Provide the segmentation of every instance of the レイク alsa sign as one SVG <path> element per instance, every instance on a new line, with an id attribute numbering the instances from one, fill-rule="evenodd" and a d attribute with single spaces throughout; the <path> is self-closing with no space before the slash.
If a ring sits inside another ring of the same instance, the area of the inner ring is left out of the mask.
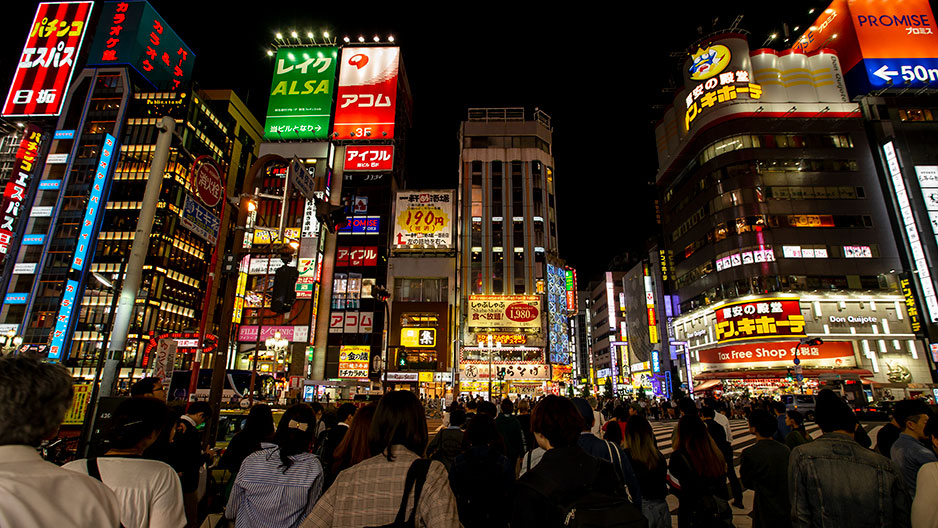
<path id="1" fill-rule="evenodd" d="M 216 162 L 210 156 L 201 156 L 194 161 L 192 172 L 192 184 L 195 189 L 197 197 L 208 207 L 213 208 L 218 205 L 224 196 L 224 189 L 222 181 L 221 172 Z"/>

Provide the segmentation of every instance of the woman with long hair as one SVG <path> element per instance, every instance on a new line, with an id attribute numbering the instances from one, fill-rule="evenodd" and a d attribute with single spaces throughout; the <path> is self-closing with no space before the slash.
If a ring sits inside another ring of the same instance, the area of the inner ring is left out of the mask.
<path id="1" fill-rule="evenodd" d="M 316 420 L 314 410 L 305 402 L 291 406 L 285 412 L 274 435 L 272 443 L 262 442 L 261 449 L 248 456 L 241 465 L 226 508 L 226 518 L 235 519 L 237 528 L 277 526 L 289 528 L 295 528 L 312 509 L 320 495 L 324 479 L 323 469 L 319 459 L 310 452 L 316 428 Z"/>
<path id="2" fill-rule="evenodd" d="M 273 415 L 270 407 L 262 402 L 251 407 L 243 428 L 234 435 L 219 461 L 218 467 L 230 472 L 231 476 L 225 490 L 225 497 L 229 495 L 242 463 L 252 453 L 261 449 L 261 443 L 270 441 L 274 434 L 274 428 Z"/>
<path id="3" fill-rule="evenodd" d="M 325 489 L 330 486 L 341 471 L 355 465 L 371 456 L 368 434 L 377 406 L 375 401 L 361 408 L 355 413 L 355 417 L 347 432 L 335 450 L 333 461 L 326 478 Z"/>
<path id="4" fill-rule="evenodd" d="M 656 439 L 652 427 L 645 417 L 638 415 L 633 415 L 628 419 L 623 442 L 626 453 L 637 476 L 642 495 L 642 512 L 648 520 L 650 528 L 671 528 L 670 510 L 666 502 L 667 490 L 667 461 L 658 449 Z"/>
<path id="5" fill-rule="evenodd" d="M 732 512 L 728 504 L 729 496 L 726 480 L 727 464 L 722 454 L 707 430 L 706 426 L 699 417 L 686 414 L 678 422 L 673 452 L 670 459 L 668 478 L 675 493 L 679 499 L 678 520 L 679 528 L 727 526 L 731 524 Z"/>
<path id="6" fill-rule="evenodd" d="M 409 522 L 416 526 L 449 527 L 460 527 L 455 498 L 449 486 L 447 471 L 441 462 L 421 459 L 428 442 L 427 420 L 423 406 L 413 392 L 404 390 L 387 392 L 378 403 L 368 434 L 371 457 L 341 472 L 331 487 L 326 491 L 303 523 L 300 528 L 326 527 L 355 528 Z M 415 484 L 422 481 L 422 488 Z"/>

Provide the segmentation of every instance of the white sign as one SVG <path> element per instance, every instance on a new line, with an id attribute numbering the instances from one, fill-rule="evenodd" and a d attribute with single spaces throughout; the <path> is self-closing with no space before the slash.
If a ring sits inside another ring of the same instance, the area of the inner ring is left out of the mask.
<path id="1" fill-rule="evenodd" d="M 330 313 L 330 320 L 329 333 L 350 333 L 369 334 L 373 332 L 373 312 L 343 311 L 334 311 Z"/>
<path id="2" fill-rule="evenodd" d="M 176 354 L 177 344 L 175 340 L 171 339 L 159 339 L 156 349 L 156 355 L 153 363 L 152 376 L 162 378 L 160 379 L 171 377 L 174 369 L 174 363 Z"/>
<path id="3" fill-rule="evenodd" d="M 49 154 L 46 159 L 46 164 L 63 164 L 67 163 L 68 157 L 68 153 L 64 154 Z"/>
<path id="4" fill-rule="evenodd" d="M 309 200 L 313 199 L 315 195 L 315 179 L 314 175 L 315 167 L 309 171 L 295 155 L 290 164 L 290 179 L 296 189 Z"/>
<path id="5" fill-rule="evenodd" d="M 415 372 L 386 372 L 386 380 L 389 382 L 417 382 L 419 379 L 419 373 Z"/>
<path id="6" fill-rule="evenodd" d="M 547 364 L 528 364 L 516 363 L 506 364 L 493 364 L 492 368 L 494 372 L 492 379 L 498 379 L 501 372 L 503 374 L 502 378 L 507 381 L 518 380 L 529 380 L 533 381 L 550 379 L 550 372 Z M 460 365 L 460 379 L 465 381 L 478 380 L 489 380 L 489 365 L 486 363 L 478 364 L 464 364 Z"/>
<path id="7" fill-rule="evenodd" d="M 13 273 L 16 274 L 34 274 L 37 267 L 37 263 L 15 263 Z"/>
<path id="8" fill-rule="evenodd" d="M 30 211 L 30 217 L 52 217 L 53 206 L 34 206 Z"/>
<path id="9" fill-rule="evenodd" d="M 307 199 L 305 204 L 301 234 L 302 238 L 314 238 L 319 236 L 320 230 L 320 225 L 316 215 L 316 211 L 315 200 L 311 199 Z"/>
<path id="10" fill-rule="evenodd" d="M 396 250 L 450 249 L 454 247 L 453 232 L 453 217 L 454 195 L 453 191 L 406 191 L 396 193 L 392 247 Z"/>
<path id="11" fill-rule="evenodd" d="M 249 263 L 248 274 L 255 275 L 274 274 L 276 270 L 283 266 L 283 263 L 279 256 L 270 259 L 266 258 L 252 258 Z M 293 261 L 289 266 L 295 266 L 295 261 Z M 269 261 L 269 268 L 268 265 L 268 259 Z"/>

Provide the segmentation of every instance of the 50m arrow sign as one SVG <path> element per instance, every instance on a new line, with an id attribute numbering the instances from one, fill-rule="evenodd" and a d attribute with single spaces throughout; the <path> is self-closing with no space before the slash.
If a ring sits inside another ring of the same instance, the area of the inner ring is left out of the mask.
<path id="1" fill-rule="evenodd" d="M 938 59 L 928 58 L 915 58 L 911 59 L 863 59 L 870 83 L 875 88 L 887 88 L 924 87 L 928 86 L 938 88 Z"/>

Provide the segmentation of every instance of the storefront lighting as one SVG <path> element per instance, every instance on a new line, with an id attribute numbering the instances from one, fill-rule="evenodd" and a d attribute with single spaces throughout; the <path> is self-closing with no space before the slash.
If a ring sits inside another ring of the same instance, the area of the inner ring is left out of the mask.
<path id="1" fill-rule="evenodd" d="M 901 345 L 899 340 L 893 340 L 893 345 L 895 350 L 901 350 Z"/>
<path id="2" fill-rule="evenodd" d="M 855 327 L 850 327 L 850 333 L 852 334 L 856 334 L 857 332 Z"/>
<path id="3" fill-rule="evenodd" d="M 846 309 L 846 301 L 842 300 L 839 300 L 838 302 L 838 306 L 839 310 L 843 310 Z"/>
<path id="4" fill-rule="evenodd" d="M 830 328 L 828 324 L 824 324 L 823 327 L 825 335 L 826 334 L 830 334 Z"/>
<path id="5" fill-rule="evenodd" d="M 871 311 L 877 311 L 877 308 L 875 300 L 871 299 L 867 299 L 867 300 L 869 303 Z"/>
<path id="6" fill-rule="evenodd" d="M 901 321 L 904 317 L 904 306 L 901 302 L 897 300 L 894 304 L 895 312 L 897 319 Z"/>
<path id="7" fill-rule="evenodd" d="M 872 357 L 872 353 L 868 340 L 862 340 L 861 342 L 865 357 L 867 358 L 871 358 Z"/>
<path id="8" fill-rule="evenodd" d="M 913 340 L 908 340 L 907 342 L 907 346 L 910 354 L 913 359 L 916 360 L 918 359 L 917 349 L 915 345 L 915 341 Z"/>
<path id="9" fill-rule="evenodd" d="M 821 305 L 820 301 L 814 301 L 813 304 L 814 313 L 815 317 L 819 317 L 818 318 L 822 316 Z"/>
<path id="10" fill-rule="evenodd" d="M 878 342 L 879 353 L 884 354 L 887 352 L 886 347 L 886 341 L 881 339 Z"/>
<path id="11" fill-rule="evenodd" d="M 885 319 L 882 320 L 883 333 L 886 334 L 890 334 L 891 332 L 890 330 L 888 321 Z"/>

